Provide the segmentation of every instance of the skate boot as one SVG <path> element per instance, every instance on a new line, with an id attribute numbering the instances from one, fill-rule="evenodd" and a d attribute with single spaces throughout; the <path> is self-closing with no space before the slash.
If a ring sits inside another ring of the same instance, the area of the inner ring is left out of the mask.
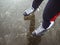
<path id="1" fill-rule="evenodd" d="M 42 36 L 46 30 L 46 29 L 43 28 L 41 24 L 37 29 L 32 32 L 33 37 L 38 36 L 36 37 L 41 36 Z"/>
<path id="2" fill-rule="evenodd" d="M 28 16 L 35 11 L 34 8 L 30 8 L 26 10 L 25 10 L 23 14 L 24 16 Z"/>

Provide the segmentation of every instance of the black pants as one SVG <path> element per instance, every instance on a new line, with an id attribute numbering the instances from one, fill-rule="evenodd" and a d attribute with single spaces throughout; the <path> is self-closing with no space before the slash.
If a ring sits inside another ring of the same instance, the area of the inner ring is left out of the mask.
<path id="1" fill-rule="evenodd" d="M 45 27 L 45 29 L 49 27 L 51 23 L 51 21 L 55 21 L 60 12 L 60 0 L 49 0 L 44 10 L 43 15 L 43 20 L 42 25 L 44 29 Z M 41 3 L 42 0 L 34 0 L 32 6 L 34 9 L 37 9 Z"/>

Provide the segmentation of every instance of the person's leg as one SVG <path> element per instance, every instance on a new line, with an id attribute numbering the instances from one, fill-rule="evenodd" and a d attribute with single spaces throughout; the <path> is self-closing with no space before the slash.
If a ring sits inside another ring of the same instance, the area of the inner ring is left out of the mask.
<path id="1" fill-rule="evenodd" d="M 40 26 L 35 30 L 31 33 L 34 35 L 40 36 L 38 35 L 40 35 L 45 31 L 50 28 L 51 28 L 51 27 L 54 23 L 54 22 L 56 19 L 58 15 L 56 14 L 60 11 L 58 11 L 58 7 L 53 1 L 49 1 L 46 6 L 43 13 L 43 21 L 41 25 L 42 26 Z"/>
<path id="2" fill-rule="evenodd" d="M 32 4 L 32 7 L 36 10 L 42 2 L 44 0 L 34 0 Z"/>
<path id="3" fill-rule="evenodd" d="M 58 17 L 58 13 L 60 12 L 60 9 L 59 11 L 60 8 L 59 8 L 60 6 L 59 7 L 58 4 L 57 3 L 59 2 L 54 2 L 53 0 L 50 0 L 47 4 L 43 13 L 43 23 L 42 21 L 43 25 L 42 23 L 43 28 L 45 28 L 46 29 L 51 27 L 50 23 L 51 24 L 53 24 L 57 17 Z"/>
<path id="4" fill-rule="evenodd" d="M 36 11 L 36 10 L 39 6 L 43 0 L 33 0 L 32 7 L 28 9 L 25 10 L 23 14 L 23 15 L 27 16 L 32 13 Z"/>

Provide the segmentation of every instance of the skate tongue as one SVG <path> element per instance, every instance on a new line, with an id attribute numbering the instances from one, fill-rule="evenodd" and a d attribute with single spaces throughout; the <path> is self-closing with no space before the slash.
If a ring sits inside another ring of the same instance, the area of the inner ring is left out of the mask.
<path id="1" fill-rule="evenodd" d="M 40 27 L 35 30 L 36 34 L 38 34 L 44 31 L 45 29 L 42 27 Z"/>

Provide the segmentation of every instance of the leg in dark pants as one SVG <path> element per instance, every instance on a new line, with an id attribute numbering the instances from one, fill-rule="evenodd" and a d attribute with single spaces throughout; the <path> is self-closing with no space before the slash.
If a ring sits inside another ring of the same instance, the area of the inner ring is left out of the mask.
<path id="1" fill-rule="evenodd" d="M 34 0 L 32 6 L 35 10 L 37 9 L 43 0 Z"/>
<path id="2" fill-rule="evenodd" d="M 60 6 L 58 6 L 58 2 L 55 2 L 50 0 L 47 4 L 43 13 L 43 24 L 42 25 L 44 29 L 45 27 L 45 29 L 49 27 L 51 23 L 51 21 L 55 21 L 56 17 L 57 17 L 60 10 L 59 11 L 60 7 L 59 9 Z"/>

